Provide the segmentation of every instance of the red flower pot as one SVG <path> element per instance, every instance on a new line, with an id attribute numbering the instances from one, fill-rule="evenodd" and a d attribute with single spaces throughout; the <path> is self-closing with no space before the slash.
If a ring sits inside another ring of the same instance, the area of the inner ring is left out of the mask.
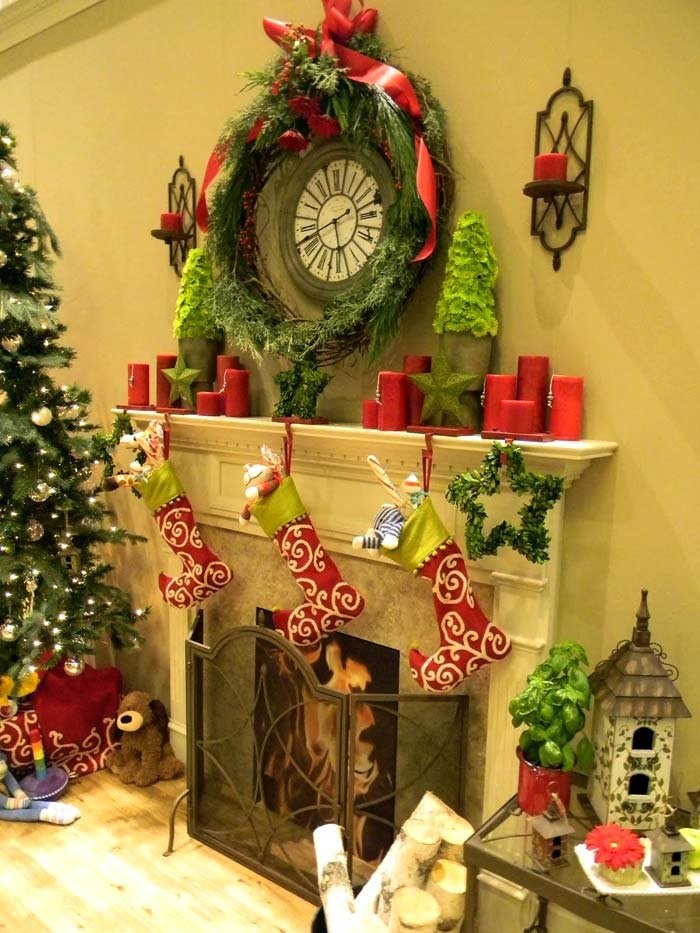
<path id="1" fill-rule="evenodd" d="M 518 803 L 521 809 L 529 815 L 538 815 L 546 810 L 549 804 L 552 794 L 556 794 L 568 810 L 570 799 L 572 776 L 572 771 L 565 772 L 559 769 L 551 769 L 530 763 L 525 758 L 520 747 L 516 752 L 519 762 Z"/>

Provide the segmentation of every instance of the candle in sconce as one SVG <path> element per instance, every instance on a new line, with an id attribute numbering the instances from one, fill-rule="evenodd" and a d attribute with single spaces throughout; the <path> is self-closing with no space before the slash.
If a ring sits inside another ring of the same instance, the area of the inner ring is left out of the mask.
<path id="1" fill-rule="evenodd" d="M 381 371 L 378 375 L 377 391 L 378 409 L 378 429 L 388 431 L 404 431 L 407 426 L 407 388 L 408 376 L 403 372 Z"/>
<path id="2" fill-rule="evenodd" d="M 536 413 L 535 402 L 528 400 L 503 399 L 500 404 L 499 431 L 516 436 L 535 433 L 534 429 Z"/>
<path id="3" fill-rule="evenodd" d="M 552 153 L 545 153 L 535 156 L 534 165 L 534 180 L 549 180 L 566 181 L 567 176 L 568 156 L 564 153 L 550 152 Z"/>
<path id="4" fill-rule="evenodd" d="M 554 375 L 551 380 L 550 393 L 551 405 L 549 423 L 549 432 L 555 439 L 564 440 L 580 440 L 583 410 L 583 390 L 584 382 L 582 377 Z"/>
<path id="5" fill-rule="evenodd" d="M 150 369 L 149 364 L 141 363 L 128 363 L 128 403 L 129 407 L 145 407 L 149 405 L 149 387 Z"/>
<path id="6" fill-rule="evenodd" d="M 249 370 L 235 369 L 226 369 L 224 375 L 223 395 L 224 399 L 224 414 L 229 417 L 249 417 L 250 411 L 249 378 L 250 374 Z"/>
<path id="7" fill-rule="evenodd" d="M 218 355 L 216 369 L 216 387 L 218 390 L 223 389 L 225 372 L 228 369 L 241 369 L 239 357 L 234 355 Z"/>
<path id="8" fill-rule="evenodd" d="M 500 431 L 500 411 L 501 401 L 505 399 L 514 399 L 516 394 L 516 376 L 509 374 L 489 374 L 485 376 L 484 391 L 484 406 L 482 422 L 483 430 L 494 431 Z"/>
<path id="9" fill-rule="evenodd" d="M 44 750 L 39 729 L 35 728 L 30 728 L 30 740 L 32 753 L 35 767 L 36 780 L 44 780 L 47 775 L 47 771 Z"/>
<path id="10" fill-rule="evenodd" d="M 545 429 L 546 420 L 547 398 L 549 383 L 549 358 L 545 356 L 518 356 L 518 362 L 516 396 L 517 400 L 527 400 L 535 402 L 535 421 L 532 433 L 542 433 Z"/>
<path id="11" fill-rule="evenodd" d="M 160 214 L 160 227 L 161 231 L 176 233 L 181 233 L 183 228 L 183 221 L 182 214 L 178 212 L 165 212 Z"/>
<path id="12" fill-rule="evenodd" d="M 368 429 L 377 429 L 378 425 L 379 403 L 374 399 L 364 400 L 362 404 L 362 427 Z"/>
<path id="13" fill-rule="evenodd" d="M 223 402 L 223 396 L 221 392 L 205 391 L 197 392 L 196 401 L 196 414 L 206 416 L 218 416 L 222 414 Z"/>
<path id="14" fill-rule="evenodd" d="M 409 377 L 407 381 L 407 424 L 420 426 L 424 395 L 409 375 L 415 373 L 425 373 L 431 371 L 431 357 L 426 355 L 405 355 L 404 359 L 403 370 Z"/>
<path id="15" fill-rule="evenodd" d="M 162 409 L 170 407 L 170 400 L 171 384 L 163 374 L 163 369 L 170 369 L 175 367 L 177 362 L 177 356 L 173 354 L 161 354 L 156 357 L 156 405 L 157 409 Z"/>

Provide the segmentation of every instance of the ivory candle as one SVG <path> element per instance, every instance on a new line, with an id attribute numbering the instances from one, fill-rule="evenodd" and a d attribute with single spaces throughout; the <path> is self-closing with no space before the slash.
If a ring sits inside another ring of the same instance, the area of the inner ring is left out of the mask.
<path id="1" fill-rule="evenodd" d="M 378 426 L 379 430 L 396 431 L 404 431 L 407 425 L 407 384 L 408 378 L 406 374 L 402 372 L 383 371 L 378 374 Z"/>
<path id="2" fill-rule="evenodd" d="M 536 434 L 545 430 L 547 398 L 549 377 L 549 358 L 545 356 L 526 356 L 518 356 L 517 386 L 516 399 L 523 401 L 533 401 L 535 406 L 535 418 L 533 430 Z"/>
<path id="3" fill-rule="evenodd" d="M 368 429 L 376 429 L 378 426 L 378 421 L 379 403 L 374 399 L 364 400 L 362 404 L 362 427 Z"/>
<path id="4" fill-rule="evenodd" d="M 241 369 L 239 357 L 234 355 L 217 355 L 216 380 L 216 389 L 223 389 L 225 372 L 228 369 Z"/>
<path id="5" fill-rule="evenodd" d="M 483 429 L 490 431 L 500 430 L 500 408 L 502 399 L 515 399 L 516 391 L 516 376 L 508 374 L 488 374 L 485 379 L 484 392 Z"/>
<path id="6" fill-rule="evenodd" d="M 43 746 L 40 733 L 37 728 L 30 728 L 30 740 L 36 775 L 37 780 L 41 780 L 45 779 L 47 775 L 47 771 Z"/>
<path id="7" fill-rule="evenodd" d="M 222 401 L 223 397 L 220 392 L 215 392 L 203 391 L 197 393 L 196 400 L 196 411 L 198 415 L 213 416 L 219 416 L 222 412 Z"/>
<path id="8" fill-rule="evenodd" d="M 556 439 L 565 440 L 580 440 L 583 409 L 583 377 L 554 375 L 551 381 L 551 405 L 549 427 L 549 431 Z"/>
<path id="9" fill-rule="evenodd" d="M 163 354 L 156 357 L 156 405 L 157 409 L 167 408 L 170 407 L 170 399 L 171 384 L 163 374 L 164 369 L 175 368 L 177 361 L 177 356 L 173 354 Z"/>
<path id="10" fill-rule="evenodd" d="M 534 162 L 534 180 L 554 180 L 565 181 L 567 177 L 568 156 L 564 153 L 551 152 L 542 154 L 536 156 Z"/>
<path id="11" fill-rule="evenodd" d="M 249 378 L 250 374 L 249 370 L 233 369 L 226 369 L 224 376 L 224 386 L 223 390 L 224 400 L 224 414 L 229 417 L 248 417 L 250 413 Z"/>
<path id="12" fill-rule="evenodd" d="M 149 364 L 141 363 L 128 363 L 128 405 L 131 407 L 144 407 L 149 405 L 149 381 L 150 369 Z"/>
<path id="13" fill-rule="evenodd" d="M 528 400 L 520 400 L 504 399 L 501 403 L 499 420 L 500 424 L 499 431 L 518 435 L 535 433 L 535 402 Z"/>
<path id="14" fill-rule="evenodd" d="M 407 425 L 420 425 L 421 417 L 424 395 L 409 377 L 407 381 Z M 431 371 L 431 357 L 424 355 L 406 355 L 404 358 L 403 371 L 408 375 L 415 373 L 425 373 Z"/>

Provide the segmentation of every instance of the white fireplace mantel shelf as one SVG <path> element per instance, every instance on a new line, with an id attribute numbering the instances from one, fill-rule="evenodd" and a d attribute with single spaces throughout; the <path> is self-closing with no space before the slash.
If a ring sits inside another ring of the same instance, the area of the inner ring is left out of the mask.
<path id="1" fill-rule="evenodd" d="M 522 683 L 555 637 L 566 493 L 548 514 L 549 562 L 536 566 L 506 546 L 495 555 L 470 563 L 470 575 L 476 583 L 494 587 L 493 621 L 509 633 L 513 646 L 510 656 L 492 667 L 489 685 L 484 810 L 491 813 L 512 794 L 515 783 L 514 735 L 507 708 L 514 684 Z M 422 453 L 427 441 L 422 434 L 368 430 L 350 424 L 292 424 L 293 451 L 292 470 L 299 494 L 311 514 L 321 540 L 329 550 L 371 560 L 378 558 L 351 549 L 352 536 L 364 532 L 386 495 L 366 462 L 368 454 L 375 454 L 398 486 L 411 471 L 421 477 Z M 254 521 L 242 528 L 237 520 L 244 502 L 242 465 L 259 460 L 259 447 L 264 444 L 282 453 L 286 424 L 265 418 L 240 419 L 171 414 L 170 456 L 188 494 L 199 523 L 247 534 L 264 534 Z M 460 437 L 432 436 L 433 464 L 430 489 L 436 509 L 456 540 L 463 541 L 465 519 L 444 497 L 445 488 L 457 473 L 479 467 L 494 441 L 475 435 Z M 618 447 L 613 441 L 582 440 L 537 443 L 516 442 L 523 452 L 527 469 L 563 476 L 567 490 L 594 461 L 610 458 Z M 171 723 L 174 733 L 184 734 L 184 645 L 188 623 L 187 612 L 170 610 Z M 502 482 L 501 494 L 488 499 L 489 523 L 513 517 L 523 502 Z M 151 411 L 129 410 L 131 421 L 140 428 L 157 415 Z"/>

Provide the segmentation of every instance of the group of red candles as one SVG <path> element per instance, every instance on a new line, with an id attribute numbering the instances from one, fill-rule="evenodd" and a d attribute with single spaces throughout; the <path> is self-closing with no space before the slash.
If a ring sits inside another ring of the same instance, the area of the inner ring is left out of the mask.
<path id="1" fill-rule="evenodd" d="M 217 360 L 216 387 L 214 391 L 199 391 L 196 396 L 196 413 L 200 415 L 239 417 L 248 417 L 250 413 L 249 371 L 241 367 L 238 355 L 218 355 Z M 128 408 L 150 408 L 150 365 L 145 363 L 129 363 L 128 368 Z M 169 354 L 157 355 L 156 372 L 156 410 L 169 410 L 174 407 L 169 402 L 171 385 L 162 370 L 175 368 L 178 356 Z"/>
<path id="2" fill-rule="evenodd" d="M 583 378 L 575 376 L 553 375 L 550 380 L 549 367 L 549 358 L 544 356 L 519 356 L 517 376 L 509 374 L 490 374 L 486 376 L 484 388 L 483 432 L 499 432 L 517 437 L 547 434 L 553 439 L 568 440 L 580 440 L 583 406 Z"/>
<path id="3" fill-rule="evenodd" d="M 376 399 L 364 400 L 362 410 L 362 427 L 390 431 L 404 431 L 410 425 L 419 425 L 423 401 L 423 394 L 410 378 L 410 374 L 429 372 L 431 368 L 431 356 L 408 355 L 404 357 L 404 371 L 383 371 L 378 374 Z"/>

